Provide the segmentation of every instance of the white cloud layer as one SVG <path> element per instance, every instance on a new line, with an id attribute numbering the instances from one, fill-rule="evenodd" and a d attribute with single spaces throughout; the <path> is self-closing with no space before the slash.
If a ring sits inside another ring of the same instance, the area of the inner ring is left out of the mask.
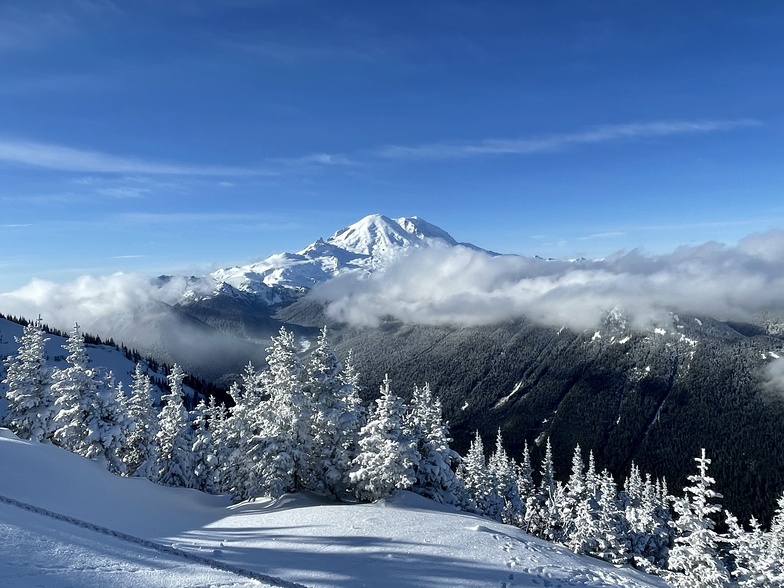
<path id="1" fill-rule="evenodd" d="M 384 272 L 368 276 L 344 275 L 315 288 L 312 295 L 326 302 L 330 317 L 356 325 L 376 325 L 389 316 L 411 323 L 435 325 L 489 325 L 524 316 L 546 325 L 588 329 L 600 325 L 611 309 L 622 309 L 634 327 L 668 324 L 671 312 L 729 320 L 749 320 L 762 311 L 784 316 L 784 230 L 749 235 L 733 247 L 712 242 L 697 246 L 683 246 L 666 255 L 654 256 L 637 251 L 623 252 L 598 261 L 554 261 L 509 255 L 496 256 L 463 247 L 418 250 L 394 263 Z M 179 277 L 162 283 L 142 275 L 121 273 L 102 277 L 85 276 L 65 285 L 36 279 L 20 289 L 0 295 L 0 312 L 33 318 L 40 313 L 48 324 L 67 331 L 77 320 L 86 332 L 108 337 L 165 357 L 174 349 L 192 347 L 193 364 L 222 350 L 247 359 L 247 343 L 198 325 L 172 307 L 187 289 L 200 285 L 208 295 L 215 286 L 208 280 L 195 283 Z"/>
<path id="2" fill-rule="evenodd" d="M 761 311 L 784 312 L 784 230 L 750 235 L 733 247 L 711 242 L 699 246 L 681 247 L 668 255 L 650 256 L 637 250 L 619 253 L 599 261 L 554 261 L 514 256 L 493 256 L 466 248 L 417 251 L 381 273 L 362 279 L 347 275 L 316 288 L 313 294 L 328 303 L 328 313 L 332 318 L 356 325 L 375 325 L 389 315 L 409 323 L 473 325 L 489 324 L 524 316 L 544 324 L 585 329 L 598 325 L 612 308 L 621 308 L 636 327 L 667 323 L 671 312 L 729 320 L 748 320 Z"/>

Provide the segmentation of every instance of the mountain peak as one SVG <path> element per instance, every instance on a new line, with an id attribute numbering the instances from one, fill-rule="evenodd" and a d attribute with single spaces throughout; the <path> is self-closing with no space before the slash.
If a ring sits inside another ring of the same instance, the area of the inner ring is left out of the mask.
<path id="1" fill-rule="evenodd" d="M 401 249 L 407 249 L 411 247 L 425 247 L 437 244 L 446 245 L 457 245 L 456 241 L 445 231 L 415 216 L 410 218 L 404 217 L 393 219 L 380 214 L 372 214 L 337 232 L 326 241 L 333 245 L 354 253 L 375 257 L 380 256 L 384 257 Z"/>
<path id="2" fill-rule="evenodd" d="M 433 247 L 448 247 L 459 245 L 446 231 L 416 216 L 393 219 L 380 214 L 371 214 L 336 232 L 326 240 L 320 238 L 296 253 L 283 253 L 275 254 L 262 261 L 248 265 L 218 270 L 209 275 L 215 289 L 214 296 L 221 292 L 221 285 L 227 284 L 237 291 L 252 295 L 271 303 L 293 296 L 298 296 L 314 286 L 335 276 L 353 272 L 371 273 L 383 269 L 396 258 L 411 250 Z"/>

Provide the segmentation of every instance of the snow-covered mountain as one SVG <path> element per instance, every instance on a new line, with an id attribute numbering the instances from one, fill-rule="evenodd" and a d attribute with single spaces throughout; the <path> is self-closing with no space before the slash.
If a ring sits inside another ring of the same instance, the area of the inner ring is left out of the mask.
<path id="1" fill-rule="evenodd" d="M 296 253 L 278 253 L 256 263 L 217 270 L 203 278 L 193 281 L 184 298 L 186 302 L 219 295 L 230 296 L 249 296 L 253 299 L 271 304 L 292 300 L 316 285 L 336 276 L 352 272 L 369 273 L 381 271 L 393 261 L 415 249 L 438 247 L 453 247 L 459 245 L 446 231 L 416 216 L 393 219 L 374 213 L 349 226 L 339 230 L 326 240 L 320 238 Z M 473 249 L 479 249 L 472 245 L 464 244 Z"/>

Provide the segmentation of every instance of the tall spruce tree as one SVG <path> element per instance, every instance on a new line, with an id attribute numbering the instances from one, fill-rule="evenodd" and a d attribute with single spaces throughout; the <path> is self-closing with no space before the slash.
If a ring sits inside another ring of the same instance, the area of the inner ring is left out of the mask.
<path id="1" fill-rule="evenodd" d="M 52 432 L 52 421 L 54 414 L 54 399 L 50 389 L 51 381 L 51 370 L 47 365 L 45 354 L 45 344 L 49 339 L 45 337 L 42 322 L 40 318 L 24 326 L 22 336 L 15 339 L 19 346 L 17 353 L 8 357 L 4 362 L 6 367 L 6 375 L 2 382 L 8 387 L 5 394 L 8 404 L 1 424 L 8 428 L 21 438 L 36 441 L 42 441 L 48 438 Z"/>
<path id="2" fill-rule="evenodd" d="M 357 432 L 356 426 L 351 427 L 352 423 L 358 423 L 355 418 L 347 418 L 347 412 L 353 408 L 344 397 L 344 387 L 341 381 L 341 365 L 329 342 L 325 326 L 320 333 L 316 347 L 311 355 L 306 371 L 304 387 L 306 399 L 310 408 L 307 415 L 310 419 L 310 436 L 312 440 L 312 448 L 307 457 L 304 486 L 317 492 L 339 497 L 346 492 L 354 439 L 351 434 Z"/>
<path id="3" fill-rule="evenodd" d="M 170 392 L 162 397 L 163 405 L 158 417 L 158 431 L 156 435 L 156 472 L 155 481 L 163 485 L 191 488 L 194 486 L 192 457 L 191 452 L 192 446 L 190 429 L 188 421 L 188 414 L 183 404 L 183 391 L 182 384 L 185 374 L 178 364 L 174 364 L 167 378 Z"/>
<path id="4" fill-rule="evenodd" d="M 94 415 L 89 413 L 93 409 L 98 392 L 99 384 L 96 371 L 89 366 L 89 359 L 86 353 L 84 339 L 78 324 L 75 323 L 63 348 L 68 352 L 66 359 L 68 367 L 53 370 L 51 392 L 54 398 L 53 441 L 60 446 L 72 452 L 86 456 L 95 456 L 94 446 L 95 432 L 88 427 Z"/>
<path id="5" fill-rule="evenodd" d="M 698 473 L 687 478 L 694 484 L 684 488 L 684 496 L 673 503 L 678 516 L 674 522 L 677 535 L 674 540 L 675 544 L 669 555 L 669 569 L 675 571 L 668 578 L 676 588 L 722 588 L 730 582 L 730 575 L 718 554 L 720 538 L 714 530 L 715 523 L 710 516 L 721 511 L 721 505 L 713 503 L 712 500 L 723 496 L 711 488 L 716 481 L 707 474 L 710 462 L 703 447 L 700 457 L 694 458 L 698 465 Z"/>
<path id="6" fill-rule="evenodd" d="M 426 383 L 423 387 L 415 386 L 410 407 L 405 419 L 405 426 L 415 440 L 418 454 L 416 469 L 416 479 L 411 490 L 437 502 L 459 506 L 465 504 L 465 491 L 462 484 L 451 467 L 459 463 L 459 455 L 449 447 L 450 440 L 448 426 L 443 420 L 441 400 L 433 396 L 430 386 Z"/>
<path id="7" fill-rule="evenodd" d="M 504 508 L 503 499 L 499 496 L 496 482 L 488 466 L 481 434 L 477 430 L 467 453 L 462 460 L 458 469 L 458 474 L 471 500 L 471 506 L 480 513 L 496 520 L 501 520 Z"/>
<path id="8" fill-rule="evenodd" d="M 297 491 L 303 487 L 303 483 L 308 477 L 309 458 L 313 451 L 312 418 L 312 405 L 304 389 L 305 370 L 298 355 L 294 335 L 282 327 L 278 336 L 272 338 L 272 344 L 267 350 L 268 370 L 262 373 L 261 385 L 267 399 L 259 416 L 263 423 L 263 430 L 254 451 L 259 457 L 258 461 L 260 468 L 258 475 L 260 488 L 272 496 L 278 496 L 286 492 Z"/>
<path id="9" fill-rule="evenodd" d="M 355 495 L 361 500 L 374 501 L 391 495 L 395 490 L 410 488 L 416 481 L 415 469 L 418 457 L 415 440 L 405 432 L 403 422 L 407 407 L 402 398 L 392 393 L 388 376 L 381 387 L 380 395 L 366 425 L 361 429 L 359 444 L 360 452 L 353 461 L 350 479 L 354 486 Z"/>
<path id="10" fill-rule="evenodd" d="M 503 502 L 503 510 L 500 518 L 504 523 L 516 525 L 521 521 L 524 509 L 518 485 L 515 463 L 508 455 L 503 445 L 503 440 L 500 427 L 497 432 L 495 449 L 488 461 L 488 468 L 496 487 L 496 492 Z"/>
<path id="11" fill-rule="evenodd" d="M 126 466 L 127 475 L 153 478 L 156 446 L 155 439 L 158 428 L 158 422 L 153 395 L 153 384 L 138 361 L 133 374 L 130 395 L 126 403 L 126 410 L 132 425 L 128 432 L 125 445 L 121 453 L 122 458 Z"/>

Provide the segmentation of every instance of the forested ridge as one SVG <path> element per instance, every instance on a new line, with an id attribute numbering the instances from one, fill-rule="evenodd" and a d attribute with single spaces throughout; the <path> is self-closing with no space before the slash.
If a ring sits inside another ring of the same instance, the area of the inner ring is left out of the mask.
<path id="1" fill-rule="evenodd" d="M 68 367 L 49 367 L 43 351 L 45 336 L 40 320 L 25 325 L 18 352 L 4 361 L 7 408 L 2 423 L 23 438 L 52 443 L 84 456 L 103 461 L 115 474 L 144 476 L 163 484 L 231 494 L 237 500 L 306 489 L 344 500 L 377 500 L 399 489 L 410 489 L 429 498 L 521 527 L 534 534 L 583 553 L 661 574 L 676 586 L 780 586 L 784 580 L 784 496 L 774 503 L 771 524 L 764 526 L 749 518 L 747 529 L 717 504 L 722 489 L 708 472 L 711 461 L 701 449 L 680 497 L 670 494 L 665 478 L 655 478 L 634 464 L 626 473 L 621 491 L 610 471 L 597 467 L 592 446 L 587 446 L 587 463 L 580 445 L 572 446 L 570 468 L 558 468 L 550 438 L 539 439 L 543 457 L 534 460 L 525 441 L 519 460 L 509 456 L 501 430 L 488 457 L 482 435 L 476 431 L 464 458 L 450 448 L 449 430 L 443 418 L 441 403 L 428 384 L 413 387 L 409 402 L 397 395 L 386 376 L 373 403 L 360 401 L 360 379 L 350 355 L 341 363 L 323 329 L 311 354 L 303 358 L 292 334 L 283 328 L 267 351 L 267 368 L 259 371 L 250 364 L 229 392 L 235 404 L 229 408 L 212 398 L 189 411 L 182 403 L 183 371 L 175 364 L 168 374 L 169 392 L 158 407 L 152 398 L 150 379 L 138 363 L 129 392 L 88 365 L 82 333 L 74 326 L 65 345 Z M 728 531 L 718 534 L 715 522 L 722 521 Z"/>
<path id="2" fill-rule="evenodd" d="M 568 469 L 573 446 L 593 447 L 597 464 L 621 478 L 633 462 L 683 487 L 693 468 L 692 458 L 704 447 L 714 459 L 713 473 L 726 494 L 725 504 L 745 519 L 754 514 L 767 524 L 773 513 L 769 498 L 784 489 L 784 388 L 769 376 L 768 368 L 784 353 L 784 340 L 755 325 L 730 325 L 714 320 L 681 317 L 669 332 L 642 332 L 608 323 L 595 331 L 582 332 L 546 327 L 522 319 L 491 327 L 429 327 L 390 320 L 378 328 L 355 329 L 331 324 L 336 349 L 343 354 L 352 349 L 366 389 L 370 389 L 388 373 L 404 395 L 418 382 L 428 381 L 438 390 L 459 451 L 466 451 L 476 429 L 489 439 L 500 426 L 510 453 L 518 458 L 527 442 L 535 459 L 541 458 L 543 437 L 551 438 L 555 466 L 561 471 Z M 282 316 L 307 324 L 321 316 L 316 312 L 306 320 L 291 307 Z"/>

